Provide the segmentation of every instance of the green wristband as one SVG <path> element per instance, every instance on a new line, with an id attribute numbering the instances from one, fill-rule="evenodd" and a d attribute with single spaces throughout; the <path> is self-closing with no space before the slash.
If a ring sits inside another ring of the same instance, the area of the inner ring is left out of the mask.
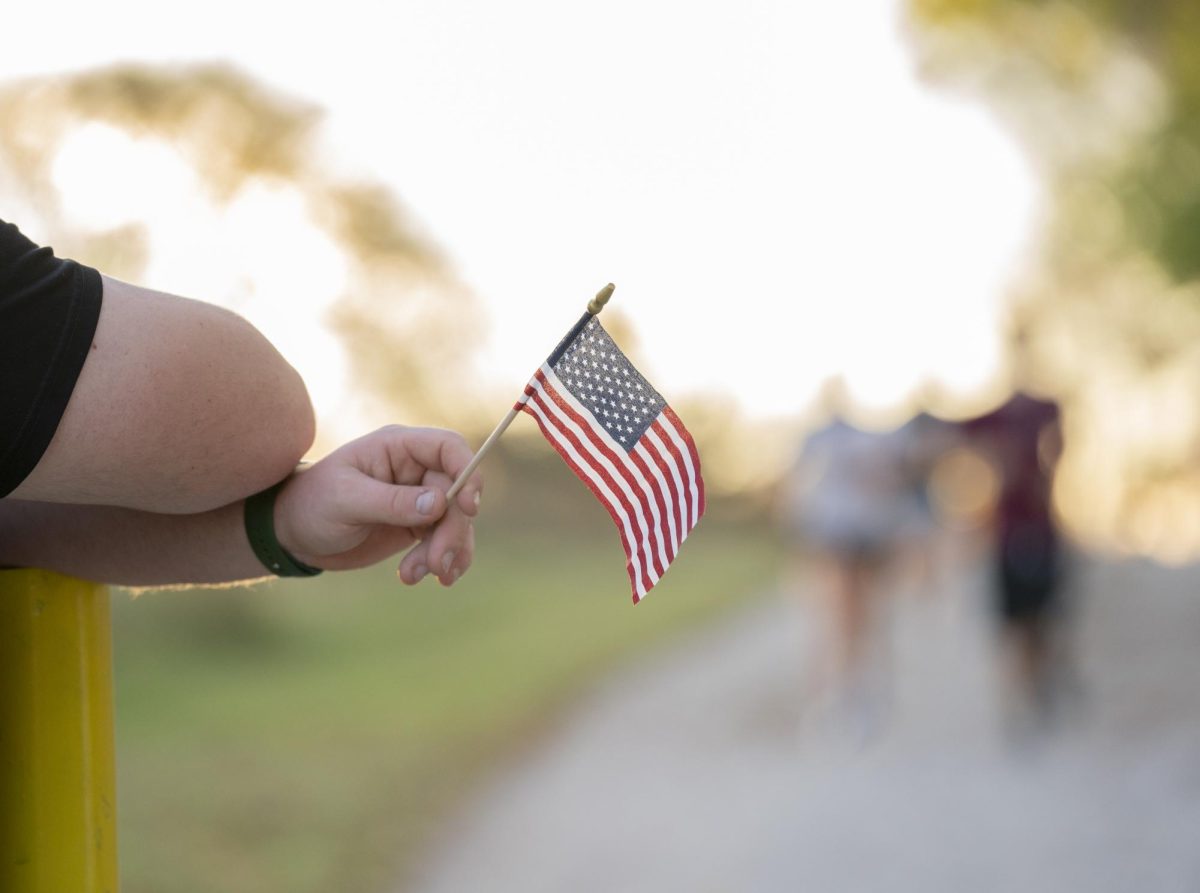
<path id="1" fill-rule="evenodd" d="M 274 529 L 274 506 L 277 494 L 285 482 L 281 482 L 246 499 L 244 506 L 244 523 L 249 542 L 256 556 L 269 571 L 280 577 L 310 577 L 322 573 L 322 569 L 304 564 L 288 553 L 278 541 Z"/>

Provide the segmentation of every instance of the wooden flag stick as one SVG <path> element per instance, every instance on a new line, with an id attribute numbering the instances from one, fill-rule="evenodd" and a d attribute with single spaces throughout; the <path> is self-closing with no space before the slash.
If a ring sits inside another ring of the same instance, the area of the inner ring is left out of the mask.
<path id="1" fill-rule="evenodd" d="M 465 483 L 481 462 L 484 457 L 517 416 L 519 408 L 514 405 L 483 443 L 467 466 L 454 482 L 447 494 L 447 501 L 453 500 Z M 580 320 L 568 333 L 550 356 L 555 361 L 568 344 L 578 333 L 589 318 L 599 314 L 613 293 L 615 286 L 610 282 L 587 304 L 587 311 Z"/>
<path id="2" fill-rule="evenodd" d="M 487 438 L 471 460 L 468 465 L 454 482 L 447 494 L 447 501 L 452 500 L 462 488 L 468 478 L 476 469 L 486 454 L 518 415 L 518 409 L 513 407 L 506 415 Z"/>

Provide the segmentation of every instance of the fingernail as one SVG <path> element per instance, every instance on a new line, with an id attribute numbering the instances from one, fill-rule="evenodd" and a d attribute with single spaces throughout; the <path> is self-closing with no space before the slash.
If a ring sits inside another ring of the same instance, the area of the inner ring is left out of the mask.
<path id="1" fill-rule="evenodd" d="M 425 490 L 416 498 L 416 507 L 419 513 L 424 514 L 428 514 L 432 508 L 435 496 L 431 490 Z"/>
<path id="2" fill-rule="evenodd" d="M 473 498 L 475 506 L 478 508 L 481 502 L 481 493 L 478 491 L 476 491 Z"/>
<path id="3" fill-rule="evenodd" d="M 442 561 L 442 565 L 443 573 L 448 573 L 453 564 L 456 554 L 455 552 L 451 551 L 445 554 Z"/>
<path id="4" fill-rule="evenodd" d="M 461 569 L 456 568 L 452 571 L 451 578 L 452 582 L 455 582 L 461 577 L 462 573 Z"/>
<path id="5" fill-rule="evenodd" d="M 428 573 L 428 567 L 423 564 L 418 564 L 414 570 L 414 582 L 422 580 Z"/>

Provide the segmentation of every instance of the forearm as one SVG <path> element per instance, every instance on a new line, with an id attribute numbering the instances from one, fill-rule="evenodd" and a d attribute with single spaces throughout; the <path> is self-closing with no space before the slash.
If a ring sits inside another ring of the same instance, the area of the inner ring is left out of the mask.
<path id="1" fill-rule="evenodd" d="M 478 512 L 482 481 L 474 474 L 451 503 L 445 498 L 451 484 L 469 464 L 473 453 L 459 434 L 433 429 L 388 426 L 343 446 L 322 460 L 290 475 L 275 495 L 271 520 L 278 547 L 305 564 L 334 571 L 366 567 L 400 552 L 407 552 L 397 568 L 401 580 L 411 586 L 430 574 L 450 586 L 470 567 L 474 551 L 472 520 Z M 131 586 L 160 586 L 248 581 L 269 576 L 251 546 L 245 530 L 243 499 L 200 513 L 164 514 L 126 507 L 0 498 L 0 567 L 39 567 L 101 582 Z"/>
<path id="2" fill-rule="evenodd" d="M 49 503 L 4 499 L 0 501 L 0 567 L 38 567 L 104 583 L 131 586 L 157 586 L 187 584 L 210 584 L 252 580 L 268 575 L 248 544 L 242 519 L 243 503 L 239 501 L 207 512 L 183 515 L 167 515 L 114 507 Z"/>

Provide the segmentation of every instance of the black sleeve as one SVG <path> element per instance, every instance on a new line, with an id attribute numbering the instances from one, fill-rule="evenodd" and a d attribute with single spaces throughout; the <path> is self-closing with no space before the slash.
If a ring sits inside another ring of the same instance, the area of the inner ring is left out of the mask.
<path id="1" fill-rule="evenodd" d="M 74 262 L 56 258 L 50 248 L 39 248 L 11 224 L 0 220 L 0 498 L 8 494 L 31 472 L 41 458 L 56 431 L 90 349 L 101 307 L 102 284 L 99 272 Z"/>

